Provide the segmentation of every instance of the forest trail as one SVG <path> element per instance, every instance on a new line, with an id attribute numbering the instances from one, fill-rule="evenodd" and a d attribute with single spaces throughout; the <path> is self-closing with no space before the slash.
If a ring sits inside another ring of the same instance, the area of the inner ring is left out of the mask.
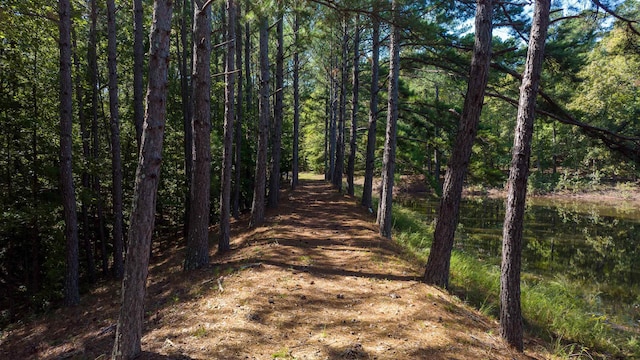
<path id="1" fill-rule="evenodd" d="M 262 227 L 247 230 L 247 218 L 232 223 L 232 249 L 228 254 L 212 256 L 210 267 L 189 273 L 182 272 L 183 247 L 174 245 L 156 246 L 152 260 L 146 300 L 145 328 L 142 359 L 531 359 L 547 358 L 547 353 L 537 340 L 525 339 L 527 353 L 519 354 L 509 350 L 499 336 L 498 324 L 448 294 L 420 282 L 421 266 L 394 243 L 378 236 L 374 217 L 357 204 L 357 199 L 339 194 L 329 184 L 319 180 L 304 180 L 296 191 L 283 190 L 279 209 L 267 211 L 267 220 Z M 111 349 L 119 304 L 119 282 L 111 281 L 84 295 L 81 306 L 71 309 L 61 309 L 27 323 L 15 326 L 0 337 L 0 359 L 56 359 L 60 358 L 107 359 Z"/>

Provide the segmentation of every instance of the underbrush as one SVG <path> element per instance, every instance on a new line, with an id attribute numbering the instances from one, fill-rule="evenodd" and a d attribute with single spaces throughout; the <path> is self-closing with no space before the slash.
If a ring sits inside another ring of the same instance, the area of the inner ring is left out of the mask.
<path id="1" fill-rule="evenodd" d="M 638 186 L 635 182 L 629 181 L 626 182 L 606 177 L 603 173 L 597 170 L 590 173 L 572 172 L 566 170 L 555 174 L 536 171 L 531 172 L 528 182 L 528 193 L 533 194 L 568 193 L 579 193 L 595 191 L 612 190 L 618 192 L 624 196 L 625 192 L 637 190 Z"/>

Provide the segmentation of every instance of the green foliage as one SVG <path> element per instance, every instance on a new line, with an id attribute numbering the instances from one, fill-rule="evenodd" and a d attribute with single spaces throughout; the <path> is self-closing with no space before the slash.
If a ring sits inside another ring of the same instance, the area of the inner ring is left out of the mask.
<path id="1" fill-rule="evenodd" d="M 522 305 L 526 328 L 539 336 L 555 339 L 556 343 L 555 351 L 557 355 L 567 354 L 603 352 L 620 356 L 640 357 L 640 342 L 628 332 L 620 332 L 615 324 L 629 319 L 610 319 L 597 313 L 599 306 L 597 289 L 591 289 L 583 284 L 560 276 L 549 280 L 524 273 L 522 283 Z M 498 316 L 500 273 L 499 266 L 478 259 L 472 254 L 454 250 L 451 260 L 451 290 L 461 298 L 480 309 L 484 313 L 491 316 Z M 394 208 L 394 238 L 422 259 L 426 259 L 432 236 L 433 228 L 423 222 L 423 215 L 395 203 Z M 616 250 L 608 249 L 602 253 L 611 253 Z"/>
<path id="2" fill-rule="evenodd" d="M 284 347 L 272 354 L 272 359 L 278 359 L 295 360 L 296 358 L 291 355 L 291 351 L 288 348 Z"/>

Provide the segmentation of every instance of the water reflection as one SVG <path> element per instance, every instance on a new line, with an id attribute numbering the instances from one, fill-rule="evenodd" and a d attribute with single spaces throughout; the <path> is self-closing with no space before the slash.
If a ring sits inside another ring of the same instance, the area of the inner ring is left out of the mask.
<path id="1" fill-rule="evenodd" d="M 640 303 L 640 295 L 634 292 L 640 287 L 640 267 L 638 263 L 640 256 L 640 210 L 629 206 L 613 206 L 575 201 L 560 201 L 536 198 L 529 200 L 525 217 L 523 257 L 523 271 L 546 277 L 552 277 L 560 274 L 576 280 L 598 283 L 604 297 L 630 303 Z M 499 264 L 504 213 L 504 199 L 478 198 L 466 199 L 462 205 L 459 225 L 456 235 L 455 246 L 458 250 L 473 254 L 484 260 Z M 410 205 L 427 215 L 427 221 L 433 221 L 436 215 L 438 201 L 426 199 L 414 200 Z"/>

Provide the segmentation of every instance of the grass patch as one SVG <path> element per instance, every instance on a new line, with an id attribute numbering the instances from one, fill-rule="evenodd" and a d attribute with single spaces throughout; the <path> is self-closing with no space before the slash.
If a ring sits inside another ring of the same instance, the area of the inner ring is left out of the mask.
<path id="1" fill-rule="evenodd" d="M 291 355 L 291 351 L 287 348 L 282 348 L 276 352 L 272 354 L 272 359 L 282 359 L 293 360 L 296 358 Z"/>
<path id="2" fill-rule="evenodd" d="M 620 319 L 609 319 L 604 315 L 598 313 L 598 306 L 594 302 L 594 294 L 589 287 L 561 276 L 549 279 L 523 272 L 521 287 L 523 315 L 526 329 L 531 333 L 544 338 L 554 344 L 551 351 L 563 358 L 580 356 L 609 358 L 640 358 L 640 335 L 615 323 L 625 322 Z M 450 282 L 452 292 L 487 315 L 497 318 L 499 310 L 499 296 L 500 270 L 498 265 L 483 262 L 471 254 L 455 250 L 452 252 Z M 394 240 L 401 244 L 418 258 L 426 262 L 433 236 L 434 224 L 424 222 L 425 216 L 410 208 L 394 202 L 393 214 L 394 230 Z M 362 187 L 356 186 L 356 194 L 361 197 Z"/>

